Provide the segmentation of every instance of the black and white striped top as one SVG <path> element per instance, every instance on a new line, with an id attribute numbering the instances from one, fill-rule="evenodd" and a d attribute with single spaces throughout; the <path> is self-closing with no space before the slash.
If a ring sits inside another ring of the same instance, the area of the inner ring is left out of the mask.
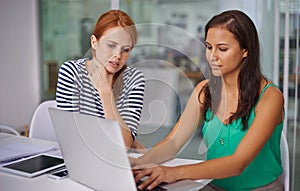
<path id="1" fill-rule="evenodd" d="M 63 63 L 59 69 L 56 96 L 57 105 L 60 109 L 87 114 L 99 117 L 104 118 L 104 112 L 100 97 L 97 90 L 94 87 L 88 76 L 88 73 L 85 66 L 85 59 L 81 59 L 77 60 L 70 60 Z M 137 129 L 139 125 L 143 104 L 145 81 L 143 73 L 135 68 L 127 67 L 124 72 L 123 77 L 123 89 L 116 103 L 120 114 L 124 121 L 128 126 L 131 129 L 132 135 L 135 138 L 137 134 Z"/>

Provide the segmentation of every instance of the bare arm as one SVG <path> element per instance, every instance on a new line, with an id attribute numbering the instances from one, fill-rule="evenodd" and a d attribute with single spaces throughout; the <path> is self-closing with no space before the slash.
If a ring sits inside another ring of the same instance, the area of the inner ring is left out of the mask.
<path id="1" fill-rule="evenodd" d="M 206 82 L 202 82 L 195 88 L 191 95 L 183 113 L 180 118 L 175 125 L 169 135 L 157 144 L 150 150 L 141 157 L 137 159 L 136 163 L 139 164 L 156 163 L 160 163 L 169 159 L 173 158 L 191 136 L 194 131 L 197 127 L 200 119 L 201 106 L 198 100 L 198 95 L 200 90 Z"/>

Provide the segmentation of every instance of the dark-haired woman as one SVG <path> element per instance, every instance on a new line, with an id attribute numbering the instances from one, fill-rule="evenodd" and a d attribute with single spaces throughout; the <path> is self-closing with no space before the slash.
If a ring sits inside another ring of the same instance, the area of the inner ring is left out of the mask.
<path id="1" fill-rule="evenodd" d="M 279 190 L 283 190 L 279 177 L 282 173 L 280 154 L 280 141 L 284 118 L 284 99 L 280 90 L 270 81 L 263 76 L 260 67 L 260 51 L 258 35 L 254 24 L 248 16 L 241 11 L 230 10 L 215 16 L 208 22 L 205 29 L 206 55 L 212 74 L 209 80 L 202 81 L 195 88 L 182 115 L 168 136 L 145 154 L 137 159 L 131 159 L 132 166 L 153 163 L 157 164 L 166 160 L 173 158 L 191 136 L 198 124 L 203 122 L 203 139 L 207 147 L 207 160 L 202 163 L 172 167 L 166 167 L 158 165 L 152 165 L 148 168 L 134 170 L 136 182 L 144 176 L 149 176 L 139 188 L 146 187 L 150 189 L 163 182 L 172 182 L 183 179 L 213 179 L 213 181 L 202 190 L 208 191 L 219 190 L 237 191 L 252 190 Z"/>

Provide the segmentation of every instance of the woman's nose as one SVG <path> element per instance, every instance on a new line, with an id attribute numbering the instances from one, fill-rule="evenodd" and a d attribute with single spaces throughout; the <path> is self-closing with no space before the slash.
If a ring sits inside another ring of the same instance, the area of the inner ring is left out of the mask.
<path id="1" fill-rule="evenodd" d="M 123 50 L 119 49 L 115 51 L 113 57 L 119 59 L 121 58 L 122 51 Z"/>
<path id="2" fill-rule="evenodd" d="M 209 56 L 209 60 L 213 61 L 217 60 L 217 56 L 215 51 L 210 51 Z"/>

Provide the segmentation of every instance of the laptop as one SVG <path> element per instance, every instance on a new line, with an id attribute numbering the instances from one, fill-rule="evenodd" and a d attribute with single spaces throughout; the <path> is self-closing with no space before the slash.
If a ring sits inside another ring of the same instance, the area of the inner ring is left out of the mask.
<path id="1" fill-rule="evenodd" d="M 119 124 L 113 120 L 100 118 L 84 114 L 75 113 L 68 111 L 60 110 L 56 108 L 49 108 L 49 111 L 58 140 L 65 164 L 71 179 L 95 190 L 100 190 L 121 191 L 119 190 L 133 191 L 137 190 L 124 142 Z M 165 184 L 164 188 L 171 191 L 180 190 L 198 190 L 204 186 L 204 183 L 186 180 L 181 182 L 181 181 L 170 184 Z M 184 185 L 184 189 L 180 187 Z"/>

